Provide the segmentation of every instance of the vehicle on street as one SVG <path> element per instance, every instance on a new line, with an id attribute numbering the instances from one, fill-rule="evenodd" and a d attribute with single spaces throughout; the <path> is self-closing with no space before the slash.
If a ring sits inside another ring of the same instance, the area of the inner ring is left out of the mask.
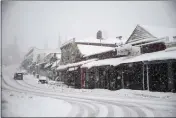
<path id="1" fill-rule="evenodd" d="M 17 80 L 23 80 L 23 73 L 18 73 L 18 72 L 14 74 L 14 79 Z"/>
<path id="2" fill-rule="evenodd" d="M 38 81 L 38 83 L 44 84 L 48 84 L 48 82 L 47 77 L 40 77 Z"/>

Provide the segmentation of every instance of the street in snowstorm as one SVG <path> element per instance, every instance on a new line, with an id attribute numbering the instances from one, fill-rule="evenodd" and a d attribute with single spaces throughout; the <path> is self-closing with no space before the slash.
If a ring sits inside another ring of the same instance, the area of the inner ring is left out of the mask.
<path id="1" fill-rule="evenodd" d="M 1 84 L 2 94 L 1 107 L 1 116 L 4 117 L 176 117 L 176 21 L 176 2 L 172 1 L 44 1 L 1 1 L 2 11 L 2 33 Z"/>

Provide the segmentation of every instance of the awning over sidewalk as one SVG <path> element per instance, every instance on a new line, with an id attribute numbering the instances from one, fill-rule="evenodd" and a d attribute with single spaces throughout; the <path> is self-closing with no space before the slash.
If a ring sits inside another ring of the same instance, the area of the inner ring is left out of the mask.
<path id="1" fill-rule="evenodd" d="M 78 67 L 72 67 L 67 70 L 69 71 L 73 71 L 78 69 Z"/>
<path id="2" fill-rule="evenodd" d="M 160 51 L 151 53 L 147 53 L 137 56 L 124 60 L 122 63 L 127 63 L 138 62 L 143 61 L 141 62 L 146 61 L 152 61 L 161 60 L 176 59 L 176 50 L 163 50 L 165 51 Z"/>
<path id="3" fill-rule="evenodd" d="M 81 68 L 88 68 L 88 69 L 93 67 L 104 66 L 109 66 L 107 65 L 112 66 L 110 65 L 115 66 L 116 66 L 120 64 L 127 63 L 138 62 L 149 61 L 164 60 L 172 59 L 176 59 L 176 48 L 175 50 L 171 50 L 167 49 L 166 50 L 157 52 L 149 53 L 142 54 L 137 56 L 128 56 L 116 58 L 113 58 L 101 60 L 91 61 L 93 62 L 87 63 L 82 65 Z"/>
<path id="4" fill-rule="evenodd" d="M 82 65 L 81 68 L 89 68 L 101 66 L 109 66 L 107 65 L 112 66 L 110 65 L 115 66 L 116 66 L 120 64 L 122 62 L 124 61 L 122 60 L 129 58 L 127 57 L 120 57 L 118 58 L 113 58 L 101 60 L 93 61 L 89 63 Z"/>
<path id="5" fill-rule="evenodd" d="M 87 63 L 97 60 L 99 59 L 91 59 L 89 60 L 82 61 L 75 63 L 73 63 L 65 65 L 61 65 L 56 69 L 59 70 L 64 70 L 70 67 L 75 67 L 80 66 Z"/>

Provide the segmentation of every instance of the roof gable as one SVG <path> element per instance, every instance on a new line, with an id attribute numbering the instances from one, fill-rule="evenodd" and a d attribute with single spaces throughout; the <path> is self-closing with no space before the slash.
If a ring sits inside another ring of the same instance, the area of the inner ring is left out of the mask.
<path id="1" fill-rule="evenodd" d="M 149 38 L 157 38 L 145 29 L 139 25 L 138 24 L 128 39 L 126 43 L 130 43 L 141 40 Z"/>

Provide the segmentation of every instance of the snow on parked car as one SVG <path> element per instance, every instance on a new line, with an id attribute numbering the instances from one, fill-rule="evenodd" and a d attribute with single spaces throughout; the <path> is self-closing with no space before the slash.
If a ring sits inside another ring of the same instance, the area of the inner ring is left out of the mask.
<path id="1" fill-rule="evenodd" d="M 45 84 L 45 83 L 48 84 L 48 78 L 44 76 L 41 76 L 38 81 L 38 83 Z"/>

